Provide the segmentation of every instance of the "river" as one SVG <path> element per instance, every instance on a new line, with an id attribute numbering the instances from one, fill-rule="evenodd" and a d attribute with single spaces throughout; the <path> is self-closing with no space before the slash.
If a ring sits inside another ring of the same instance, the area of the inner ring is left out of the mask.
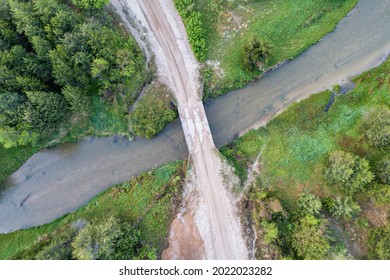
<path id="1" fill-rule="evenodd" d="M 44 224 L 75 210 L 113 184 L 125 181 L 142 172 L 175 160 L 186 158 L 188 153 L 180 123 L 176 120 L 165 128 L 163 132 L 152 140 L 136 139 L 132 141 L 119 137 L 113 137 L 101 139 L 91 138 L 75 143 L 68 143 L 49 149 L 45 149 L 31 157 L 23 166 L 7 179 L 0 189 L 0 232 L 3 233 L 23 228 Z M 236 135 L 260 126 L 293 102 L 304 98 L 311 94 L 344 82 L 354 76 L 379 64 L 386 59 L 390 51 L 390 0 L 361 0 L 355 9 L 337 26 L 336 30 L 328 35 L 297 58 L 289 62 L 242 89 L 233 91 L 205 104 L 206 111 L 216 146 L 220 146 L 228 142 Z"/>

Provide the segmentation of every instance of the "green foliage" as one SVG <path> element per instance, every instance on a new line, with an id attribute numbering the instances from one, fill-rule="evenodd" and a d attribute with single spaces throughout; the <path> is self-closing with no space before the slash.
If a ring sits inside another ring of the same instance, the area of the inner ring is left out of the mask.
<path id="1" fill-rule="evenodd" d="M 262 227 L 264 232 L 264 236 L 262 237 L 264 240 L 265 244 L 270 244 L 275 241 L 278 237 L 278 232 L 279 232 L 276 224 L 271 222 L 263 221 L 262 220 L 261 225 Z"/>
<path id="2" fill-rule="evenodd" d="M 390 156 L 387 156 L 380 161 L 378 162 L 376 170 L 376 176 L 379 180 L 381 183 L 390 185 Z"/>
<path id="3" fill-rule="evenodd" d="M 330 246 L 324 235 L 325 230 L 322 222 L 311 215 L 308 215 L 300 219 L 293 232 L 292 237 L 292 246 L 296 251 L 299 257 L 306 259 L 323 259 L 327 256 Z"/>
<path id="4" fill-rule="evenodd" d="M 101 259 L 108 259 L 112 256 L 115 251 L 114 241 L 119 237 L 120 233 L 120 225 L 118 220 L 111 216 L 102 221 L 96 224 L 89 224 L 81 230 L 72 243 L 73 252 L 73 256 L 78 259 L 82 260 Z"/>
<path id="5" fill-rule="evenodd" d="M 388 227 L 381 227 L 373 229 L 370 232 L 368 241 L 369 247 L 369 257 L 373 259 L 388 260 L 390 259 L 390 226 L 386 226 Z"/>
<path id="6" fill-rule="evenodd" d="M 325 171 L 325 176 L 329 183 L 334 184 L 340 185 L 342 189 L 345 193 L 352 194 L 355 192 L 363 190 L 364 187 L 373 180 L 374 176 L 370 169 L 368 161 L 357 156 L 353 154 L 338 150 L 331 153 L 328 160 L 328 167 Z"/>
<path id="7" fill-rule="evenodd" d="M 371 109 L 364 118 L 363 124 L 366 136 L 371 144 L 377 148 L 386 149 L 390 149 L 390 111 L 389 106 L 384 105 L 380 105 Z"/>
<path id="8" fill-rule="evenodd" d="M 302 195 L 297 204 L 298 204 L 298 210 L 303 216 L 308 215 L 314 216 L 319 214 L 322 208 L 322 204 L 320 199 L 314 195 L 310 193 L 305 193 L 307 194 Z"/>
<path id="9" fill-rule="evenodd" d="M 350 197 L 336 197 L 336 199 L 330 198 L 326 199 L 326 200 L 325 204 L 328 211 L 337 219 L 342 218 L 346 220 L 348 220 L 359 213 L 361 209 L 359 205 Z"/>
<path id="10" fill-rule="evenodd" d="M 189 42 L 196 57 L 200 61 L 204 61 L 207 51 L 207 47 L 205 38 L 206 36 L 204 28 L 204 24 L 202 18 L 202 13 L 198 11 L 193 11 L 194 4 L 194 0 L 174 0 L 174 3 L 179 13 L 183 20 L 187 33 Z"/>
<path id="11" fill-rule="evenodd" d="M 54 128 L 57 124 L 63 120 L 66 114 L 66 104 L 64 99 L 62 95 L 50 92 L 34 91 L 36 92 L 25 92 L 29 102 L 25 111 L 25 120 L 31 127 L 36 129 L 40 131 L 44 131 L 48 128 Z"/>
<path id="12" fill-rule="evenodd" d="M 247 41 L 243 48 L 242 63 L 244 68 L 248 71 L 254 71 L 260 69 L 262 69 L 266 63 L 268 57 L 271 53 L 271 48 L 266 44 L 262 41 L 257 39 L 258 38 L 251 38 L 251 39 Z"/>
<path id="13" fill-rule="evenodd" d="M 102 8 L 109 3 L 109 0 L 72 0 L 72 3 L 78 7 L 87 10 L 100 9 Z"/>
<path id="14" fill-rule="evenodd" d="M 0 24 L 0 97 L 0 143 L 8 148 L 23 145 L 43 146 L 49 143 L 53 143 L 52 138 L 75 133 L 77 129 L 88 131 L 93 123 L 94 107 L 90 106 L 92 99 L 99 95 L 108 102 L 103 104 L 122 115 L 122 123 L 125 127 L 121 132 L 128 132 L 126 117 L 128 107 L 135 99 L 144 80 L 145 69 L 142 55 L 134 41 L 108 22 L 103 20 L 107 13 L 101 10 L 102 17 L 98 18 L 79 11 L 76 12 L 59 0 L 42 0 L 28 1 L 8 0 L 0 6 L 1 17 Z M 102 5 L 103 1 L 80 1 L 91 5 Z"/>
<path id="15" fill-rule="evenodd" d="M 149 87 L 145 94 L 140 101 L 136 106 L 135 110 L 131 113 L 130 118 L 131 128 L 133 132 L 137 135 L 145 137 L 148 139 L 152 138 L 154 136 L 163 129 L 166 125 L 177 117 L 177 114 L 173 107 L 170 103 L 169 98 L 169 92 L 166 88 L 161 85 Z"/>
<path id="16" fill-rule="evenodd" d="M 389 205 L 390 203 L 390 185 L 388 184 L 382 184 L 375 182 L 374 183 L 370 185 L 367 191 L 367 196 L 373 199 L 377 204 L 382 205 Z"/>

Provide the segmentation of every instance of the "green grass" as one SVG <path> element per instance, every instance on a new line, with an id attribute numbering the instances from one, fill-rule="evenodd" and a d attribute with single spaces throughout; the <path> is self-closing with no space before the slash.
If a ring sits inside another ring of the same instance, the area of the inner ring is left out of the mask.
<path id="1" fill-rule="evenodd" d="M 321 197 L 326 197 L 340 193 L 337 188 L 328 184 L 322 175 L 329 153 L 337 149 L 354 153 L 367 159 L 373 168 L 377 161 L 385 156 L 386 151 L 376 149 L 368 144 L 362 129 L 362 120 L 365 113 L 378 104 L 386 104 L 390 106 L 390 60 L 387 60 L 382 66 L 355 78 L 356 88 L 347 94 L 338 96 L 328 113 L 323 112 L 332 92 L 327 91 L 313 95 L 307 99 L 292 105 L 284 112 L 267 124 L 266 128 L 251 131 L 231 144 L 221 149 L 236 169 L 241 178 L 245 178 L 246 168 L 252 163 L 255 156 L 265 143 L 264 149 L 261 156 L 262 166 L 260 178 L 262 184 L 277 195 L 286 205 L 293 206 L 303 192 L 311 192 Z M 249 139 L 256 139 L 251 142 L 251 153 L 242 153 L 242 144 Z"/>
<path id="2" fill-rule="evenodd" d="M 39 238 L 64 230 L 73 222 L 79 219 L 85 220 L 91 222 L 96 221 L 100 221 L 109 216 L 114 216 L 124 220 L 128 221 L 141 230 L 141 239 L 143 244 L 157 249 L 157 255 L 160 255 L 166 244 L 170 223 L 172 219 L 172 209 L 178 206 L 180 202 L 182 179 L 185 175 L 185 167 L 181 161 L 178 161 L 148 172 L 146 172 L 124 183 L 116 185 L 94 198 L 84 206 L 74 212 L 45 225 L 33 228 L 22 230 L 7 234 L 0 234 L 0 259 L 10 259 L 17 254 L 34 247 L 38 242 Z"/>
<path id="3" fill-rule="evenodd" d="M 39 149 L 28 146 L 24 146 L 16 148 L 5 149 L 0 144 L 0 184 L 5 180 L 7 176 L 8 176 L 14 172 L 31 156 Z"/>
<path id="4" fill-rule="evenodd" d="M 310 0 L 280 0 L 250 1 L 246 0 L 228 1 L 217 0 L 219 1 L 197 0 L 195 8 L 203 14 L 205 24 L 208 50 L 207 59 L 220 62 L 220 67 L 224 70 L 222 75 L 215 74 L 211 77 L 205 77 L 205 91 L 207 96 L 214 96 L 245 85 L 249 81 L 261 75 L 262 71 L 247 72 L 241 65 L 241 59 L 243 47 L 246 41 L 252 37 L 258 38 L 269 44 L 271 48 L 271 54 L 264 68 L 271 67 L 283 61 L 293 59 L 336 27 L 337 23 L 356 5 L 359 0 L 334 1 Z"/>

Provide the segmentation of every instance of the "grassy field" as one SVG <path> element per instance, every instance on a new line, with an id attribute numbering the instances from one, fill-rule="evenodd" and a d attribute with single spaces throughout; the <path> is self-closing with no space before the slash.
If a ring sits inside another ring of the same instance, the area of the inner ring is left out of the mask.
<path id="1" fill-rule="evenodd" d="M 247 168 L 253 163 L 261 150 L 260 163 L 260 169 L 254 186 L 249 196 L 255 208 L 263 203 L 258 197 L 273 197 L 280 201 L 287 213 L 293 213 L 297 208 L 297 201 L 304 193 L 311 193 L 323 200 L 330 197 L 347 197 L 336 185 L 329 184 L 324 177 L 324 172 L 329 154 L 336 150 L 341 150 L 355 154 L 363 158 L 367 159 L 374 173 L 377 162 L 389 154 L 388 150 L 375 148 L 367 140 L 362 122 L 365 115 L 378 105 L 385 105 L 390 106 L 390 60 L 387 60 L 383 65 L 354 79 L 357 87 L 345 95 L 339 95 L 328 112 L 323 112 L 332 93 L 328 91 L 313 95 L 307 99 L 292 105 L 284 112 L 268 123 L 266 127 L 251 131 L 230 144 L 222 148 L 221 152 L 225 155 L 234 167 L 237 174 L 244 182 L 247 177 Z M 390 207 L 387 203 L 379 204 L 370 199 L 370 195 L 359 193 L 353 197 L 359 204 L 362 210 L 360 214 L 352 221 L 343 221 L 338 225 L 345 229 L 344 235 L 353 237 L 361 248 L 360 257 L 367 254 L 366 246 L 368 231 L 379 226 L 386 226 L 388 222 L 388 211 Z M 367 189 L 374 188 L 372 183 Z"/>
<path id="2" fill-rule="evenodd" d="M 146 247 L 159 257 L 165 246 L 173 211 L 180 204 L 182 185 L 182 181 L 185 175 L 186 166 L 179 161 L 142 174 L 124 183 L 116 185 L 101 194 L 76 211 L 48 224 L 38 227 L 18 231 L 8 234 L 0 234 L 0 259 L 25 258 L 33 258 L 48 245 L 50 241 L 65 232 L 77 222 L 81 221 L 93 224 L 98 224 L 109 216 L 113 216 L 129 224 L 140 231 L 141 248 Z M 69 249 L 71 240 L 66 245 Z"/>
<path id="3" fill-rule="evenodd" d="M 270 46 L 271 53 L 263 69 L 269 68 L 283 61 L 292 59 L 301 53 L 311 45 L 317 42 L 325 35 L 334 29 L 338 22 L 354 7 L 358 0 L 335 1 L 327 1 L 315 0 L 311 1 L 301 0 L 276 0 L 254 1 L 249 0 L 221 1 L 195 0 L 195 9 L 202 12 L 208 50 L 207 59 L 213 61 L 215 65 L 205 68 L 205 96 L 215 96 L 243 86 L 249 81 L 261 75 L 261 70 L 250 72 L 244 70 L 241 61 L 244 44 L 251 38 L 258 38 Z"/>

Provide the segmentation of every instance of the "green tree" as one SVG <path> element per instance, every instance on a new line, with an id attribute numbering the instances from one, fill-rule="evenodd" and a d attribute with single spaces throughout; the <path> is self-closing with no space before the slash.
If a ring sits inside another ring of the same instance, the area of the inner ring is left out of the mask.
<path id="1" fill-rule="evenodd" d="M 83 9 L 86 10 L 100 9 L 102 8 L 109 3 L 109 0 L 72 0 L 72 3 L 78 7 Z"/>
<path id="2" fill-rule="evenodd" d="M 292 248 L 297 252 L 298 256 L 304 259 L 324 259 L 326 256 L 330 248 L 330 246 L 327 240 L 324 235 L 325 229 L 323 224 L 321 221 L 310 215 L 306 215 L 306 216 L 300 219 L 295 227 L 293 231 L 292 238 Z"/>
<path id="3" fill-rule="evenodd" d="M 386 226 L 382 227 L 376 228 L 370 231 L 368 240 L 369 250 L 369 257 L 373 259 L 388 260 L 390 259 L 390 226 Z"/>
<path id="4" fill-rule="evenodd" d="M 390 185 L 390 156 L 388 156 L 384 158 L 377 164 L 377 170 L 376 174 L 378 179 L 381 183 Z"/>
<path id="5" fill-rule="evenodd" d="M 157 92 L 150 92 L 157 89 L 149 89 L 141 100 L 137 105 L 135 110 L 131 113 L 130 118 L 130 123 L 132 131 L 137 135 L 145 137 L 149 139 L 156 135 L 159 132 L 170 122 L 176 118 L 177 114 L 171 107 L 170 103 L 164 100 L 164 95 L 168 94 L 167 90 L 161 89 L 157 90 Z"/>
<path id="6" fill-rule="evenodd" d="M 62 95 L 56 93 L 50 92 L 35 91 L 33 92 L 26 92 L 29 103 L 25 110 L 25 120 L 34 128 L 39 129 L 39 131 L 44 131 L 48 129 L 54 128 L 59 122 L 63 120 L 66 114 L 67 108 L 65 101 Z"/>
<path id="7" fill-rule="evenodd" d="M 370 185 L 367 193 L 368 197 L 372 198 L 377 204 L 382 205 L 389 205 L 390 203 L 390 185 L 388 184 L 381 184 L 376 182 Z"/>
<path id="8" fill-rule="evenodd" d="M 374 176 L 370 169 L 368 161 L 357 156 L 353 154 L 338 150 L 331 153 L 328 160 L 328 166 L 325 172 L 325 177 L 329 183 L 339 185 L 344 193 L 351 194 L 363 190 L 365 186 L 373 180 Z"/>
<path id="9" fill-rule="evenodd" d="M 352 218 L 352 217 L 360 212 L 360 206 L 350 197 L 336 197 L 336 199 L 330 198 L 332 199 L 328 199 L 327 203 L 326 203 L 328 211 L 336 218 L 342 218 L 346 220 L 348 220 Z"/>
<path id="10" fill-rule="evenodd" d="M 381 149 L 390 149 L 390 110 L 388 106 L 384 105 L 380 105 L 371 109 L 366 115 L 363 120 L 363 126 L 365 130 L 366 137 L 367 137 L 369 142 L 374 146 Z"/>
<path id="11" fill-rule="evenodd" d="M 111 216 L 104 221 L 92 223 L 89 224 L 81 230 L 72 243 L 73 253 L 73 257 L 80 260 L 105 259 L 111 259 L 115 251 L 115 240 L 120 236 L 121 232 L 120 224 L 118 220 Z"/>
<path id="12" fill-rule="evenodd" d="M 317 197 L 314 195 L 310 193 L 305 193 L 307 194 L 302 195 L 298 201 L 298 210 L 301 214 L 306 215 L 311 215 L 313 216 L 318 215 L 321 210 L 322 206 L 321 200 Z"/>
<path id="13" fill-rule="evenodd" d="M 253 37 L 245 43 L 243 48 L 242 61 L 243 67 L 248 71 L 253 71 L 262 67 L 266 64 L 267 59 L 271 52 L 270 53 L 270 48 L 267 44 L 260 40 L 256 38 Z"/>
<path id="14" fill-rule="evenodd" d="M 270 244 L 275 241 L 278 237 L 278 229 L 276 224 L 275 223 L 271 223 L 266 221 L 262 221 L 261 224 L 262 227 L 264 232 L 263 239 L 265 243 L 266 244 Z"/>

